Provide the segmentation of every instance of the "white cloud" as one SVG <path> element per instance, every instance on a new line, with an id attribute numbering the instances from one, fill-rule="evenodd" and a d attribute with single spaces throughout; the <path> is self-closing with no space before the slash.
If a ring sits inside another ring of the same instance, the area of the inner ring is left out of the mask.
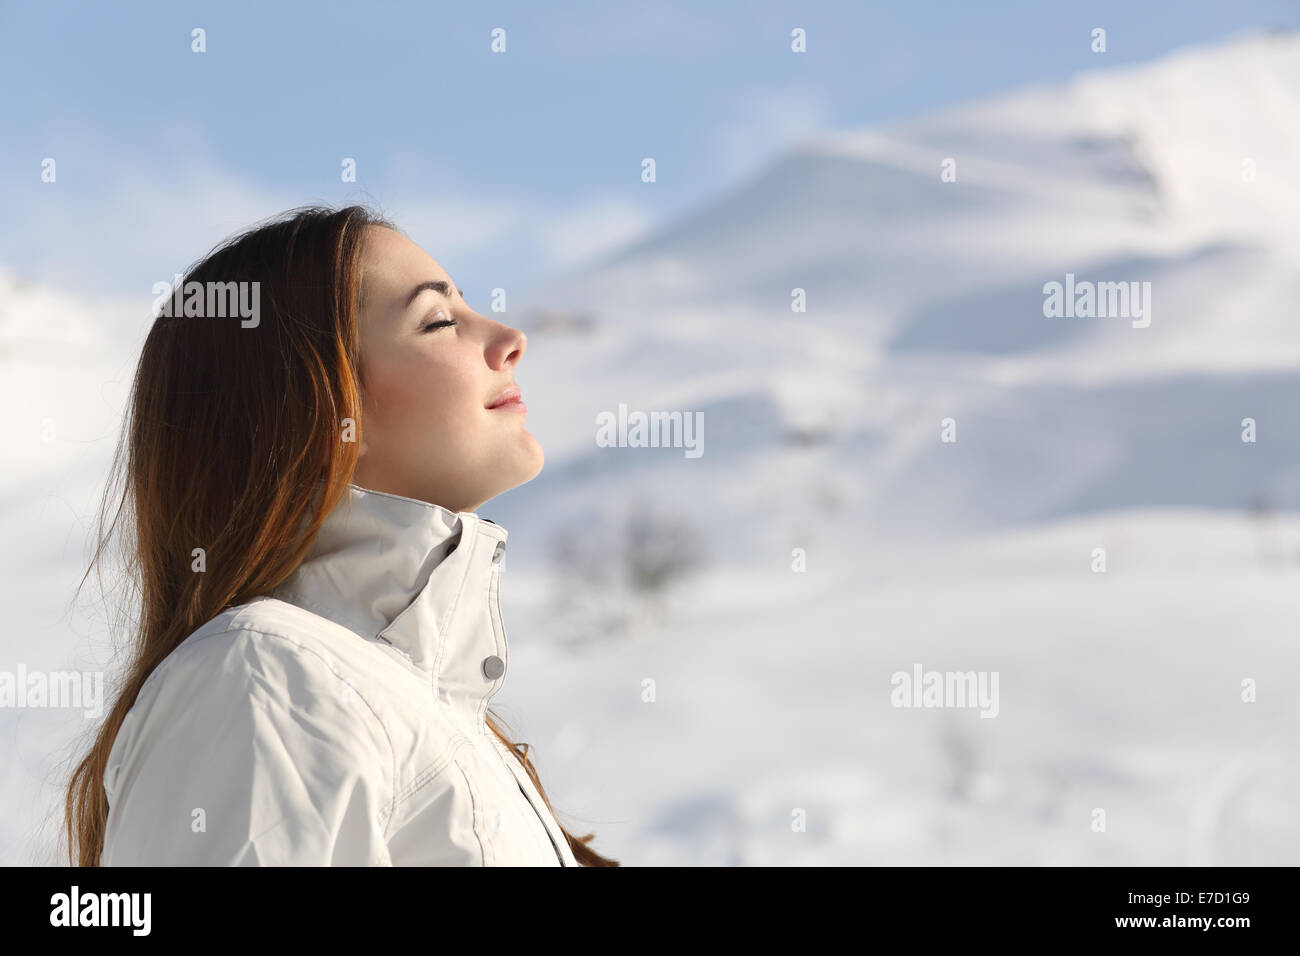
<path id="1" fill-rule="evenodd" d="M 456 190 L 456 194 L 381 207 L 375 204 L 418 244 L 437 260 L 440 250 L 454 250 L 457 257 L 483 252 L 518 236 L 519 230 L 527 228 L 530 204 L 516 199 L 468 195 L 462 190 Z"/>
<path id="2" fill-rule="evenodd" d="M 617 196 L 600 196 L 558 206 L 497 191 L 476 193 L 448 176 L 438 176 L 441 186 L 431 195 L 426 184 L 409 181 L 384 191 L 390 202 L 374 204 L 455 277 L 470 259 L 491 256 L 494 266 L 509 272 L 513 266 L 533 278 L 544 277 L 547 272 L 567 268 L 642 236 L 655 222 L 647 207 Z M 399 194 L 421 196 L 408 202 L 392 198 Z"/>
<path id="3" fill-rule="evenodd" d="M 648 209 L 618 197 L 590 198 L 558 205 L 491 189 L 470 190 L 446 170 L 434 171 L 398 161 L 396 174 L 381 182 L 364 182 L 314 194 L 278 190 L 215 163 L 200 130 L 176 127 L 158 135 L 174 146 L 163 163 L 114 143 L 92 130 L 64 131 L 66 139 L 50 151 L 59 161 L 59 182 L 20 194 L 5 216 L 8 228 L 0 239 L 0 263 L 12 263 L 20 273 L 63 291 L 109 291 L 141 296 L 143 317 L 153 301 L 152 284 L 170 279 L 225 239 L 270 216 L 305 204 L 364 202 L 386 215 L 457 277 L 489 273 L 522 276 L 529 282 L 638 237 L 652 225 Z"/>
<path id="4" fill-rule="evenodd" d="M 589 201 L 578 207 L 558 215 L 551 214 L 541 220 L 538 227 L 540 247 L 548 257 L 548 265 L 555 268 L 571 266 L 645 235 L 653 225 L 653 219 L 643 206 L 624 199 L 611 197 Z"/>
<path id="5" fill-rule="evenodd" d="M 293 199 L 218 167 L 184 136 L 159 133 L 170 149 L 166 162 L 124 151 L 91 130 L 66 130 L 49 152 L 58 164 L 58 180 L 37 190 L 15 190 L 5 219 L 8 227 L 0 241 L 0 256 L 24 274 L 65 291 L 138 292 L 144 303 L 152 302 L 151 283 L 169 279 L 229 235 L 295 204 Z"/>
<path id="6" fill-rule="evenodd" d="M 719 167 L 726 177 L 734 179 L 751 173 L 774 153 L 782 153 L 805 139 L 824 132 L 832 127 L 827 104 L 820 96 L 809 91 L 779 90 L 747 93 L 736 106 L 733 118 L 715 134 L 715 151 Z"/>

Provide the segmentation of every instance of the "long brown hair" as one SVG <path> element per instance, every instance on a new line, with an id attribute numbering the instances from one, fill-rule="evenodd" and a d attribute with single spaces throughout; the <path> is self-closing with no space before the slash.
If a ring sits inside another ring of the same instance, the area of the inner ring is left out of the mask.
<path id="1" fill-rule="evenodd" d="M 69 859 L 74 865 L 99 866 L 109 806 L 103 782 L 108 756 L 124 719 L 149 675 L 192 632 L 226 609 L 265 594 L 287 579 L 303 560 L 327 515 L 343 498 L 356 468 L 358 441 L 339 441 L 344 418 L 362 428 L 358 317 L 362 254 L 367 226 L 397 227 L 363 205 L 336 209 L 315 205 L 288 211 L 225 241 L 186 273 L 183 282 L 260 282 L 257 323 L 243 327 L 242 320 L 203 322 L 164 312 L 156 317 L 142 348 L 123 430 L 99 514 L 97 544 L 87 575 L 99 564 L 115 528 L 127 517 L 124 578 L 130 590 L 130 656 L 114 703 L 66 788 L 65 814 Z M 547 806 L 551 807 L 525 745 L 513 744 L 489 709 L 486 723 L 525 768 Z M 587 846 L 594 835 L 576 837 L 561 827 L 575 858 L 584 866 L 619 866 Z M 190 571 L 193 542 L 205 542 L 208 561 L 203 575 Z M 116 515 L 107 520 L 113 486 L 122 484 Z M 325 479 L 319 507 L 312 509 L 319 479 Z"/>

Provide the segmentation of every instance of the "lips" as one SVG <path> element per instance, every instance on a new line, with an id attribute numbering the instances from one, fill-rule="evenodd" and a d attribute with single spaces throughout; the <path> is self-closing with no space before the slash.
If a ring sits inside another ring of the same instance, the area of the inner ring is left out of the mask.
<path id="1" fill-rule="evenodd" d="M 522 404 L 521 397 L 521 390 L 516 386 L 511 386 L 498 396 L 487 408 L 492 409 L 512 404 Z"/>

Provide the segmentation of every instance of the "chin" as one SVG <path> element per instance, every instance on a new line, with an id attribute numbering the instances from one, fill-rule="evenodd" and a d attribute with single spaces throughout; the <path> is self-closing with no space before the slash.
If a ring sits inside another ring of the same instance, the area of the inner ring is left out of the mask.
<path id="1" fill-rule="evenodd" d="M 534 479 L 543 470 L 544 458 L 540 445 L 534 441 L 532 450 L 511 455 L 508 466 L 502 468 L 497 472 L 496 477 L 504 480 L 497 490 L 492 493 L 494 497 L 525 484 Z"/>
<path id="2" fill-rule="evenodd" d="M 518 473 L 518 480 L 513 487 L 529 482 L 538 476 L 544 468 L 544 455 L 539 444 L 535 444 L 535 452 L 522 460 Z"/>
<path id="3" fill-rule="evenodd" d="M 544 464 L 544 452 L 540 443 L 534 440 L 536 451 L 535 456 L 536 462 L 535 467 L 529 479 L 536 477 L 543 470 Z"/>
<path id="4" fill-rule="evenodd" d="M 519 471 L 523 475 L 520 480 L 521 484 L 534 478 L 542 471 L 544 464 L 544 454 L 541 444 L 531 433 L 525 432 L 526 438 L 524 446 L 520 451 L 519 460 Z"/>

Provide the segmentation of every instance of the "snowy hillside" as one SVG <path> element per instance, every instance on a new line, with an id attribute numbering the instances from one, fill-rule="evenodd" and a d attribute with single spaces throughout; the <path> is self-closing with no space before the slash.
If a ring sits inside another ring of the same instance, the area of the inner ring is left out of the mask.
<path id="1" fill-rule="evenodd" d="M 493 705 L 535 747 L 545 784 L 564 820 L 624 863 L 1299 863 L 1300 649 L 1293 637 L 1300 604 L 1300 394 L 1300 248 L 1294 227 L 1300 208 L 1300 36 L 1258 33 L 1127 70 L 1096 69 L 1069 83 L 962 105 L 906 123 L 805 142 L 750 180 L 640 243 L 513 299 L 510 316 L 531 338 L 517 377 L 548 461 L 540 477 L 481 509 L 511 532 L 503 595 L 512 677 Z M 68 612 L 151 302 L 76 301 L 0 270 L 0 397 L 15 423 L 0 484 L 6 618 L 0 670 L 102 667 L 109 653 L 93 601 Z M 552 534 L 563 528 L 595 539 L 626 506 L 656 508 L 694 528 L 707 565 L 671 595 L 662 627 L 569 653 L 553 613 Z M 0 863 L 49 860 L 63 773 L 91 725 L 70 711 L 0 708 L 7 785 L 0 815 Z M 914 665 L 1001 673 L 1000 716 L 891 708 L 890 675 Z M 596 416 L 620 409 L 703 413 L 702 450 L 597 446 Z M 1150 282 L 1150 320 L 1044 316 L 1045 283 Z M 593 325 L 529 325 L 535 308 L 590 311 Z M 1258 702 L 1241 701 L 1242 680 L 1259 682 Z M 1112 822 L 1100 835 L 1088 823 L 1099 806 Z M 1107 573 L 1091 570 L 1095 548 L 1107 550 Z M 807 311 L 791 311 L 793 289 L 805 290 Z M 1254 419 L 1257 441 L 1241 441 L 1245 418 Z M 957 441 L 941 441 L 943 420 L 952 419 Z"/>
<path id="2" fill-rule="evenodd" d="M 547 512 L 567 521 L 609 476 L 676 493 L 747 535 L 755 529 L 743 518 L 780 488 L 820 489 L 844 505 L 832 517 L 854 533 L 912 532 L 1061 516 L 1092 508 L 1168 504 L 1239 508 L 1258 495 L 1300 507 L 1300 445 L 1290 408 L 1300 356 L 1300 332 L 1289 307 L 1300 294 L 1300 247 L 1293 227 L 1299 212 L 1300 37 L 1259 33 L 1129 70 L 1097 70 L 1069 83 L 963 106 L 891 128 L 835 135 L 800 147 L 736 191 L 592 269 L 534 290 L 529 304 L 590 310 L 598 321 L 592 338 L 536 333 L 520 377 L 536 411 L 529 418 L 553 462 L 539 483 L 501 503 L 505 518 Z M 593 417 L 620 402 L 635 408 L 704 411 L 706 446 L 729 459 L 710 472 L 708 452 L 695 462 L 656 448 L 618 455 L 593 445 Z M 1145 329 L 1122 317 L 1045 318 L 1043 286 L 1068 274 L 1083 282 L 1150 282 L 1152 315 Z M 772 546 L 810 516 L 795 507 L 774 516 L 773 538 L 756 544 Z M 827 431 L 820 446 L 792 445 L 790 431 Z M 957 443 L 940 444 L 940 421 L 956 421 Z M 1258 443 L 1239 440 L 1246 416 L 1258 423 Z M 795 288 L 806 290 L 807 312 L 790 311 Z M 940 178 L 946 159 L 955 160 L 956 182 Z M 751 441 L 756 419 L 767 421 L 765 440 Z"/>

